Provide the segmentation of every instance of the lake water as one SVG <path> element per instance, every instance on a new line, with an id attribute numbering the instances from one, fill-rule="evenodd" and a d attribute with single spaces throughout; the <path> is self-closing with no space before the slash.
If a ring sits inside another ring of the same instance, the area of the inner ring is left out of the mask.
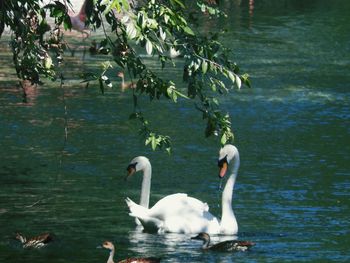
<path id="1" fill-rule="evenodd" d="M 22 93 L 16 86 L 9 53 L 4 51 L 5 41 L 1 41 L 0 102 L 0 138 L 1 142 L 0 171 L 0 262 L 107 262 L 108 251 L 95 248 L 105 240 L 113 240 L 117 249 L 116 259 L 134 256 L 159 256 L 166 262 L 350 262 L 350 257 L 350 157 L 350 95 L 350 2 L 346 1 L 221 1 L 230 17 L 224 22 L 203 21 L 203 30 L 214 26 L 229 29 L 223 40 L 233 51 L 232 56 L 244 71 L 251 74 L 253 89 L 244 88 L 222 98 L 222 108 L 230 112 L 237 146 L 241 156 L 241 164 L 235 189 L 233 206 L 239 225 L 238 239 L 253 240 L 256 244 L 250 252 L 228 253 L 203 253 L 199 242 L 190 240 L 190 236 L 177 234 L 145 234 L 136 229 L 123 199 L 127 196 L 138 202 L 141 183 L 140 174 L 125 183 L 126 168 L 130 160 L 137 155 L 148 155 L 153 167 L 151 205 L 162 197 L 171 193 L 184 192 L 209 203 L 213 215 L 221 214 L 219 183 L 217 172 L 218 143 L 213 139 L 204 139 L 205 124 L 191 102 L 181 101 L 176 105 L 164 101 L 149 103 L 148 99 L 140 100 L 147 116 L 155 118 L 152 124 L 159 132 L 171 135 L 173 140 L 173 154 L 169 156 L 162 152 L 153 152 L 146 148 L 138 135 L 138 123 L 128 120 L 128 115 L 133 111 L 131 91 L 121 92 L 117 85 L 102 96 L 96 84 L 86 88 L 76 80 L 80 70 L 97 67 L 96 60 L 103 61 L 101 57 L 84 56 L 76 41 L 71 45 L 78 48 L 74 57 L 67 57 L 64 70 L 67 80 L 63 88 L 51 83 L 29 92 L 27 103 L 23 103 Z M 23 250 L 13 238 L 17 230 L 29 236 L 48 231 L 55 234 L 57 241 L 42 250 Z M 163 73 L 165 77 L 181 78 L 181 68 L 174 68 Z M 214 242 L 229 238 L 216 236 Z M 144 58 L 150 65 L 153 59 Z M 88 45 L 90 40 L 81 44 Z"/>

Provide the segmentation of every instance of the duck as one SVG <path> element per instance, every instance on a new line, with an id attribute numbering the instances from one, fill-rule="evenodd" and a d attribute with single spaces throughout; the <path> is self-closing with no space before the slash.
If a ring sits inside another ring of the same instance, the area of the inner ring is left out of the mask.
<path id="1" fill-rule="evenodd" d="M 117 76 L 121 78 L 122 81 L 121 86 L 122 91 L 124 91 L 130 88 L 133 89 L 135 89 L 137 86 L 138 85 L 134 82 L 125 82 L 125 76 L 124 72 L 120 71 L 121 72 L 117 72 Z"/>
<path id="2" fill-rule="evenodd" d="M 15 238 L 21 242 L 24 249 L 25 248 L 41 248 L 45 246 L 53 240 L 53 236 L 49 233 L 44 233 L 37 236 L 31 237 L 32 238 L 27 238 L 22 234 L 18 232 L 17 231 Z"/>
<path id="3" fill-rule="evenodd" d="M 202 240 L 203 240 L 202 250 L 209 250 L 227 252 L 241 251 L 245 251 L 249 249 L 256 244 L 250 241 L 229 240 L 217 243 L 218 244 L 210 245 L 210 236 L 208 233 L 202 232 L 197 235 L 198 236 L 191 237 L 191 239 Z"/>
<path id="4" fill-rule="evenodd" d="M 231 173 L 230 174 L 222 194 L 222 215 L 220 220 L 209 212 L 209 208 L 208 204 L 198 199 L 191 197 L 184 193 L 171 194 L 161 199 L 152 207 L 148 209 L 149 201 L 152 169 L 149 160 L 144 156 L 133 159 L 127 168 L 129 177 L 137 171 L 143 171 L 143 180 L 142 184 L 140 204 L 137 204 L 127 197 L 125 200 L 130 211 L 129 215 L 138 219 L 146 232 L 152 232 L 165 233 L 163 232 L 190 234 L 197 234 L 203 232 L 211 234 L 216 234 L 235 235 L 238 231 L 238 224 L 232 208 L 232 198 L 234 186 L 238 172 L 240 162 L 238 149 L 229 143 L 220 149 L 218 165 L 220 169 L 219 174 L 220 179 L 224 178 L 227 173 Z"/>
<path id="5" fill-rule="evenodd" d="M 147 257 L 143 258 L 128 258 L 117 262 L 120 263 L 156 263 L 160 262 L 160 258 L 152 257 Z M 114 258 L 115 251 L 115 247 L 113 243 L 109 241 L 105 241 L 102 245 L 102 247 L 109 250 L 110 252 L 109 257 L 107 261 L 107 263 L 115 263 L 113 258 Z"/>

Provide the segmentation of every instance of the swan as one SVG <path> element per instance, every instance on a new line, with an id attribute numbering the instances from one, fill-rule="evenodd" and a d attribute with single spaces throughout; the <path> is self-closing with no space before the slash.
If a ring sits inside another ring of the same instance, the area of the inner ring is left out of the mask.
<path id="1" fill-rule="evenodd" d="M 128 258 L 117 262 L 120 263 L 158 263 L 160 262 L 160 258 L 151 257 L 148 257 L 144 258 Z M 102 245 L 102 247 L 107 249 L 110 250 L 110 253 L 107 263 L 114 263 L 114 260 L 115 248 L 112 242 L 108 241 L 105 241 Z"/>
<path id="2" fill-rule="evenodd" d="M 160 200 L 150 209 L 146 206 L 138 205 L 129 198 L 125 198 L 130 211 L 129 215 L 139 219 L 145 231 L 156 232 L 169 232 L 190 234 L 205 232 L 211 234 L 218 234 L 235 235 L 238 231 L 238 225 L 232 207 L 232 200 L 233 190 L 240 164 L 239 153 L 235 146 L 229 144 L 220 149 L 218 165 L 220 169 L 218 177 L 223 178 L 229 170 L 230 175 L 227 181 L 222 194 L 222 216 L 220 221 L 213 215 L 209 211 L 208 205 L 199 200 L 182 193 L 169 195 Z M 143 170 L 144 174 L 140 203 L 148 204 L 150 192 L 151 172 L 151 165 L 146 157 L 142 157 L 141 162 L 137 159 L 132 161 L 128 167 L 129 174 L 133 174 L 137 171 Z"/>
<path id="3" fill-rule="evenodd" d="M 203 240 L 202 250 L 206 250 L 219 251 L 225 252 L 244 251 L 245 251 L 249 249 L 256 244 L 250 241 L 229 240 L 228 240 L 214 244 L 215 245 L 210 245 L 210 237 L 208 233 L 207 233 L 201 232 L 203 233 L 200 233 L 196 236 L 190 239 Z"/>
<path id="4" fill-rule="evenodd" d="M 206 230 L 210 230 L 211 224 L 204 223 L 208 221 L 214 225 L 218 224 L 217 220 L 208 212 L 209 208 L 207 204 L 195 198 L 191 197 L 184 193 L 177 193 L 166 196 L 157 202 L 153 207 L 149 209 L 149 203 L 151 183 L 152 169 L 149 159 L 143 156 L 138 156 L 131 161 L 127 168 L 127 178 L 129 178 L 138 171 L 143 171 L 143 176 L 139 206 L 128 197 L 125 199 L 130 211 L 130 216 L 136 217 L 138 219 L 135 223 L 143 225 L 145 231 L 152 232 L 164 232 L 187 233 L 195 233 L 201 229 L 200 225 L 207 224 Z M 200 226 L 191 223 L 192 218 L 199 219 Z M 208 217 L 205 219 L 202 217 L 204 216 Z"/>

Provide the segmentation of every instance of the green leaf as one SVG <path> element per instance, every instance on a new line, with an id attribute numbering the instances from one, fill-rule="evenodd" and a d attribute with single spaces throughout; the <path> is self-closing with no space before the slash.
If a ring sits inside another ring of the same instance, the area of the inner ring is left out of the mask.
<path id="1" fill-rule="evenodd" d="M 45 58 L 44 62 L 44 66 L 46 69 L 50 69 L 53 63 L 52 64 L 52 60 L 50 56 L 49 56 Z"/>
<path id="2" fill-rule="evenodd" d="M 170 19 L 169 15 L 165 14 L 163 15 L 165 24 L 168 24 L 169 19 Z"/>
<path id="3" fill-rule="evenodd" d="M 177 94 L 175 95 L 177 95 L 186 99 L 189 99 L 189 97 L 177 90 L 172 91 Z"/>
<path id="4" fill-rule="evenodd" d="M 128 36 L 130 39 L 134 39 L 137 35 L 137 31 L 133 23 L 131 22 L 130 21 L 127 25 L 126 30 L 126 32 Z"/>
<path id="5" fill-rule="evenodd" d="M 173 5 L 178 4 L 181 8 L 185 8 L 185 5 L 181 2 L 183 1 L 177 0 L 171 0 L 171 2 Z"/>
<path id="6" fill-rule="evenodd" d="M 226 144 L 227 140 L 227 136 L 226 133 L 223 133 L 222 138 L 221 136 L 220 142 L 222 145 Z"/>
<path id="7" fill-rule="evenodd" d="M 236 84 L 239 90 L 241 87 L 241 80 L 239 76 L 237 75 L 235 76 L 236 82 Z"/>
<path id="8" fill-rule="evenodd" d="M 208 69 L 208 65 L 207 61 L 203 60 L 202 65 L 202 73 L 205 74 L 206 73 Z"/>
<path id="9" fill-rule="evenodd" d="M 235 78 L 235 74 L 233 72 L 229 71 L 227 73 L 229 78 L 232 82 L 234 84 L 236 80 Z"/>
<path id="10" fill-rule="evenodd" d="M 171 147 L 166 147 L 166 149 L 165 149 L 168 154 L 170 155 L 171 153 Z"/>
<path id="11" fill-rule="evenodd" d="M 195 35 L 191 28 L 187 26 L 186 25 L 183 29 L 185 33 L 186 33 L 193 36 Z"/>
<path id="12" fill-rule="evenodd" d="M 146 51 L 148 55 L 151 55 L 153 50 L 153 46 L 151 41 L 148 39 L 146 41 Z"/>
<path id="13" fill-rule="evenodd" d="M 157 146 L 157 141 L 155 136 L 153 135 L 151 139 L 151 144 L 152 150 L 155 150 Z"/>
<path id="14" fill-rule="evenodd" d="M 104 71 L 105 71 L 110 68 L 113 68 L 113 66 L 111 62 L 109 61 L 105 61 L 101 63 L 101 65 Z"/>
<path id="15" fill-rule="evenodd" d="M 64 21 L 64 29 L 67 30 L 72 28 L 72 25 L 71 20 L 69 16 L 65 16 Z"/>
<path id="16" fill-rule="evenodd" d="M 176 95 L 174 86 L 171 86 L 167 88 L 167 94 L 176 104 L 177 100 L 177 95 Z"/>
<path id="17" fill-rule="evenodd" d="M 159 32 L 160 36 L 163 41 L 166 39 L 166 32 L 164 32 L 162 27 L 159 27 Z"/>
<path id="18" fill-rule="evenodd" d="M 215 105 L 219 105 L 219 102 L 217 98 L 213 98 L 212 100 Z"/>
<path id="19" fill-rule="evenodd" d="M 145 144 L 146 146 L 152 141 L 152 137 L 148 137 L 145 141 Z"/>
<path id="20" fill-rule="evenodd" d="M 122 4 L 123 8 L 127 11 L 130 9 L 129 2 L 126 0 L 122 0 Z"/>
<path id="21" fill-rule="evenodd" d="M 249 75 L 248 74 L 244 74 L 241 76 L 242 78 L 243 83 L 249 87 L 250 89 L 251 87 L 251 82 L 249 78 Z"/>

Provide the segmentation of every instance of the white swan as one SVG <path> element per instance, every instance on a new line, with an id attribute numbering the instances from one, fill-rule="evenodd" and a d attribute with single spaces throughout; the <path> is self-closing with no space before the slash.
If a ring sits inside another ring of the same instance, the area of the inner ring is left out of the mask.
<path id="1" fill-rule="evenodd" d="M 150 191 L 151 173 L 151 167 L 150 163 L 146 157 L 137 157 L 133 159 L 128 167 L 129 175 L 141 170 L 144 174 L 142 186 L 140 205 L 136 204 L 131 199 L 125 198 L 130 211 L 130 216 L 138 218 L 146 231 L 157 232 L 167 232 L 192 234 L 195 233 L 206 232 L 210 234 L 236 234 L 238 231 L 238 225 L 231 206 L 232 200 L 233 189 L 239 166 L 239 154 L 237 148 L 232 145 L 226 145 L 220 150 L 219 163 L 220 171 L 219 175 L 221 179 L 224 177 L 228 168 L 228 164 L 232 164 L 230 170 L 231 174 L 227 182 L 222 195 L 222 218 L 221 222 L 214 216 L 209 211 L 208 205 L 199 200 L 182 193 L 169 195 L 158 201 L 152 208 L 148 209 Z"/>
<path id="2" fill-rule="evenodd" d="M 183 193 L 179 193 L 166 196 L 160 200 L 149 210 L 149 203 L 151 183 L 152 169 L 150 162 L 145 156 L 138 156 L 131 161 L 127 168 L 128 173 L 127 178 L 128 178 L 138 171 L 143 171 L 143 176 L 139 206 L 130 199 L 126 198 L 127 205 L 129 206 L 130 211 L 130 215 L 137 218 L 136 224 L 141 224 L 139 220 L 141 220 L 140 215 L 147 213 L 147 217 L 152 216 L 147 222 L 143 217 L 142 224 L 145 230 L 152 232 L 156 231 L 163 232 L 165 231 L 170 232 L 187 232 L 192 233 L 194 232 L 185 227 L 189 223 L 174 224 L 170 221 L 177 220 L 179 216 L 183 222 L 184 218 L 181 217 L 185 211 L 187 215 L 193 214 L 200 215 L 208 213 L 209 208 L 207 204 L 200 201 Z M 167 224 L 161 221 L 166 220 Z M 146 211 L 152 212 L 150 214 Z"/>

